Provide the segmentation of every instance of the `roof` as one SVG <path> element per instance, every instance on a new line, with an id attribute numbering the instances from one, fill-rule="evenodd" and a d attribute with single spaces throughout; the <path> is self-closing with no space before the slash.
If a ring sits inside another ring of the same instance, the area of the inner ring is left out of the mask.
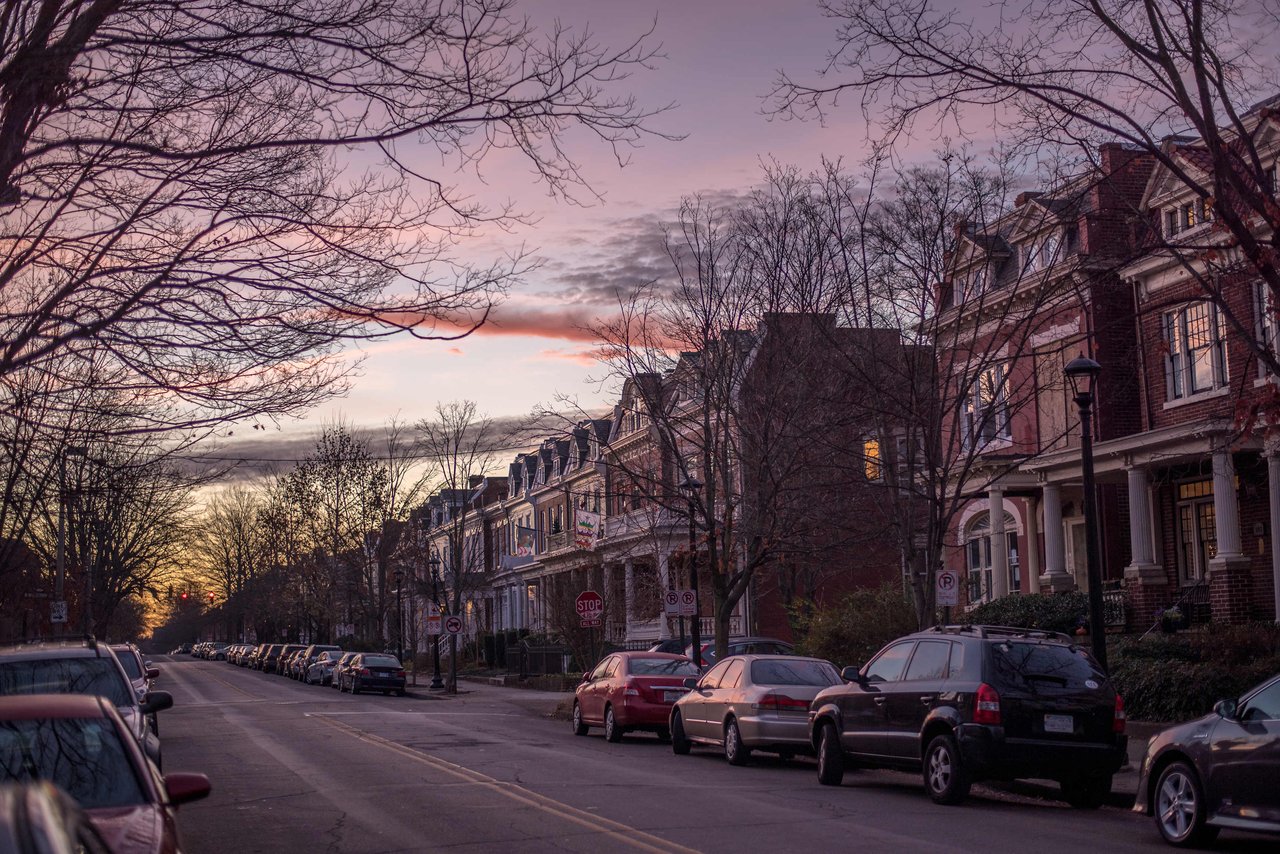
<path id="1" fill-rule="evenodd" d="M 101 696 L 80 694 L 30 694 L 26 695 L 0 696 L 0 720 L 18 720 L 104 718 L 110 717 L 111 703 Z"/>
<path id="2" fill-rule="evenodd" d="M 26 644 L 13 644 L 0 646 L 0 659 L 38 659 L 47 658 L 102 657 L 110 651 L 99 649 L 96 643 L 92 644 L 88 641 L 42 641 Z"/>

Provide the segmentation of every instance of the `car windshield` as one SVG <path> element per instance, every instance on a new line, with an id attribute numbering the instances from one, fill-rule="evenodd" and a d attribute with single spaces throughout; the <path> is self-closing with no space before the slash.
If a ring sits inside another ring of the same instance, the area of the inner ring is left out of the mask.
<path id="1" fill-rule="evenodd" d="M 1006 641 L 993 644 L 992 664 L 998 681 L 1009 687 L 1032 691 L 1044 686 L 1077 687 L 1090 678 L 1102 683 L 1106 678 L 1082 651 L 1067 646 Z"/>
<path id="2" fill-rule="evenodd" d="M 830 686 L 840 683 L 839 675 L 831 665 L 825 662 L 799 659 L 775 660 L 754 660 L 751 665 L 751 680 L 755 685 L 774 686 L 792 685 L 801 686 Z"/>
<path id="3" fill-rule="evenodd" d="M 131 679 L 141 679 L 143 675 L 141 669 L 137 656 L 128 650 L 124 650 L 117 652 L 117 657 L 125 671 Z"/>
<path id="4" fill-rule="evenodd" d="M 629 664 L 629 670 L 632 675 L 649 676 L 696 676 L 700 673 L 691 661 L 679 659 L 655 658 L 631 658 Z"/>
<path id="5" fill-rule="evenodd" d="M 85 809 L 139 805 L 148 802 L 132 762 L 112 722 L 102 719 L 0 720 L 0 781 L 9 782 L 50 781 L 66 792 Z"/>
<path id="6" fill-rule="evenodd" d="M 119 669 L 111 658 L 80 658 L 57 658 L 35 659 L 0 662 L 0 695 L 54 694 L 82 694 L 102 696 L 118 707 L 133 705 L 132 687 L 124 680 Z"/>
<path id="7" fill-rule="evenodd" d="M 384 655 L 367 655 L 361 660 L 364 666 L 394 667 L 399 669 L 400 665 L 399 660 L 392 656 Z"/>

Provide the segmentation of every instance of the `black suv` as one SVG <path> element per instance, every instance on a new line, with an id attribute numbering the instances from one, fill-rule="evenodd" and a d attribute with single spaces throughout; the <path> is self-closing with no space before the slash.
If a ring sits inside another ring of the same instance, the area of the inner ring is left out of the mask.
<path id="1" fill-rule="evenodd" d="M 1066 801 L 1079 808 L 1097 808 L 1109 795 L 1112 778 L 1127 756 L 1123 701 L 1090 655 L 1062 634 L 1014 628 L 982 626 L 946 626 L 919 632 L 892 642 L 861 668 L 846 667 L 841 675 L 846 684 L 825 689 L 809 705 L 809 735 L 819 759 L 819 782 L 838 786 L 848 764 L 922 771 L 925 786 L 934 802 L 954 805 L 965 798 L 972 782 L 983 779 L 1045 778 L 1059 781 Z"/>

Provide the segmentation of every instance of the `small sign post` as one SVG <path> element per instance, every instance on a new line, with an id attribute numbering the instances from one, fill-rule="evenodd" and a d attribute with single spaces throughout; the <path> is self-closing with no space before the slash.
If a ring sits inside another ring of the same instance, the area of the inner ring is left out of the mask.
<path id="1" fill-rule="evenodd" d="M 944 623 L 950 623 L 950 608 L 959 604 L 959 573 L 952 569 L 939 569 L 936 575 L 935 586 L 936 604 L 944 609 Z"/>
<path id="2" fill-rule="evenodd" d="M 51 602 L 51 614 L 50 619 L 51 623 L 58 624 L 66 623 L 68 619 L 67 608 L 67 602 L 64 600 L 56 600 Z"/>
<path id="3" fill-rule="evenodd" d="M 426 624 L 426 632 L 428 636 L 439 636 L 442 632 L 442 617 L 438 614 L 427 615 Z"/>

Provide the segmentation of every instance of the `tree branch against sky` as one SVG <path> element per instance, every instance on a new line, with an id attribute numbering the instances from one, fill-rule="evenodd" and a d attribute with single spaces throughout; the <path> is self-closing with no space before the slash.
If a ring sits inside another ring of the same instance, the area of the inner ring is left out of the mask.
<path id="1" fill-rule="evenodd" d="M 18 0 L 0 18 L 0 375 L 46 368 L 57 355 L 93 347 L 122 372 L 114 380 L 138 396 L 159 395 L 171 404 L 170 423 L 186 424 L 293 414 L 347 388 L 353 366 L 337 357 L 344 341 L 406 332 L 422 338 L 458 337 L 471 331 L 531 265 L 522 250 L 488 264 L 463 263 L 453 246 L 481 226 L 510 224 L 519 218 L 513 206 L 485 210 L 454 183 L 496 151 L 512 151 L 561 199 L 589 190 L 568 139 L 586 135 L 616 153 L 644 138 L 654 114 L 618 90 L 628 76 L 656 59 L 646 33 L 616 49 L 598 44 L 587 29 L 536 31 L 518 15 L 513 0 Z"/>

